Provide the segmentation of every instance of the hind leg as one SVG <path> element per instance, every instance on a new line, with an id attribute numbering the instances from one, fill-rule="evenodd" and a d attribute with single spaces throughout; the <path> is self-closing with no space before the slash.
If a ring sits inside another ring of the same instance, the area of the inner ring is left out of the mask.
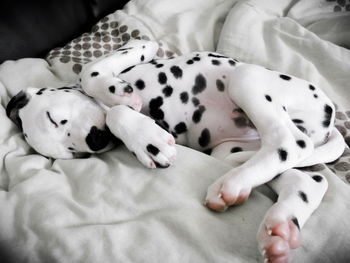
<path id="1" fill-rule="evenodd" d="M 227 141 L 220 144 L 213 148 L 211 155 L 216 158 L 224 161 L 234 167 L 240 166 L 242 164 L 252 157 L 260 147 L 260 140 L 255 140 L 253 141 L 242 142 L 232 141 Z M 219 211 L 226 209 L 226 205 L 222 201 L 221 196 L 215 194 L 219 191 L 220 185 L 214 184 L 209 187 L 207 198 L 206 196 L 205 205 L 209 206 L 213 209 Z M 247 199 L 250 192 L 242 192 L 237 198 L 236 203 L 238 204 L 242 203 Z M 210 195 L 209 193 L 214 193 L 214 195 Z"/>
<path id="2" fill-rule="evenodd" d="M 288 256 L 290 250 L 299 247 L 301 238 L 300 234 L 300 230 L 314 211 L 319 205 L 327 189 L 328 185 L 326 178 L 318 174 L 304 172 L 294 169 L 290 169 L 280 175 L 275 179 L 268 183 L 269 185 L 279 196 L 277 201 L 267 212 L 258 230 L 257 238 L 259 245 L 259 249 L 267 262 L 287 262 Z"/>
<path id="3" fill-rule="evenodd" d="M 240 196 L 248 196 L 252 188 L 267 182 L 271 180 L 275 175 L 283 172 L 295 166 L 301 161 L 311 155 L 314 149 L 314 145 L 312 140 L 295 126 L 288 113 L 288 108 L 295 106 L 297 99 L 295 94 L 296 84 L 285 83 L 285 80 L 279 77 L 278 73 L 268 71 L 264 68 L 252 65 L 244 65 L 235 69 L 230 76 L 230 80 L 228 89 L 228 94 L 235 103 L 242 108 L 256 127 L 261 138 L 261 147 L 253 156 L 240 166 L 234 168 L 216 181 L 213 185 L 208 188 L 207 197 L 207 204 L 209 208 L 216 210 L 222 211 L 231 205 L 236 204 Z M 281 89 L 295 95 L 286 98 L 285 94 L 281 93 Z M 306 82 L 298 81 L 302 84 L 307 86 Z"/>

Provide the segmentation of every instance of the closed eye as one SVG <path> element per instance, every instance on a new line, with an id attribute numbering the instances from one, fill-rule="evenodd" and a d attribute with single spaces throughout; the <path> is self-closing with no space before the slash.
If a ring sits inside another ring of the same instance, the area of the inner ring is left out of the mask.
<path id="1" fill-rule="evenodd" d="M 54 124 L 56 128 L 58 128 L 58 124 L 51 118 L 49 111 L 46 111 L 46 114 L 50 121 L 50 122 Z"/>

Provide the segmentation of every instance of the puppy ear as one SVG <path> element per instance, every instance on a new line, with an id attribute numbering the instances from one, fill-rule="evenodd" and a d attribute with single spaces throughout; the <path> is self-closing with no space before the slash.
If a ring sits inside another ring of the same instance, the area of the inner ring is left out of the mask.
<path id="1" fill-rule="evenodd" d="M 6 108 L 6 113 L 9 118 L 21 129 L 21 132 L 23 130 L 22 126 L 22 122 L 19 116 L 19 110 L 27 105 L 29 101 L 31 96 L 26 92 L 22 90 L 18 94 L 11 98 Z"/>

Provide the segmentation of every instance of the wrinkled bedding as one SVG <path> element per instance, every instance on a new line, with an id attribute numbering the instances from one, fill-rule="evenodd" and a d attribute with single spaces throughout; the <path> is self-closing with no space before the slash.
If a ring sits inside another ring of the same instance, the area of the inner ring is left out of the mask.
<path id="1" fill-rule="evenodd" d="M 243 206 L 235 207 L 222 214 L 210 211 L 202 205 L 207 186 L 231 167 L 209 156 L 182 146 L 177 146 L 178 156 L 176 163 L 170 168 L 153 170 L 146 169 L 123 147 L 87 159 L 61 160 L 48 159 L 35 153 L 26 143 L 21 133 L 6 116 L 5 108 L 10 98 L 20 90 L 29 86 L 42 87 L 50 86 L 57 87 L 76 83 L 82 65 L 115 49 L 133 38 L 157 40 L 161 45 L 157 57 L 172 57 L 196 50 L 215 50 L 245 62 L 258 64 L 312 81 L 322 88 L 337 105 L 337 127 L 350 145 L 350 49 L 350 17 L 349 7 L 340 1 L 306 0 L 297 1 L 278 0 L 256 1 L 214 0 L 147 0 L 133 0 L 123 9 L 104 18 L 90 30 L 66 45 L 52 50 L 45 59 L 23 59 L 0 64 L 0 141 L 1 145 L 0 154 L 0 242 L 1 254 L 17 262 L 262 262 L 255 237 L 259 224 L 276 197 L 265 185 L 257 188 Z M 293 262 L 350 262 L 350 152 L 348 148 L 339 160 L 330 164 L 321 164 L 306 168 L 323 174 L 329 180 L 329 189 L 321 205 L 304 227 L 302 247 L 293 252 Z"/>

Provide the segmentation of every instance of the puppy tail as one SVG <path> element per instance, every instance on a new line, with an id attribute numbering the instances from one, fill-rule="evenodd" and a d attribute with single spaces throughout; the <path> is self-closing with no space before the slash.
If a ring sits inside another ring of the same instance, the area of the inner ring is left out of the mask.
<path id="1" fill-rule="evenodd" d="M 314 165 L 320 163 L 327 163 L 335 161 L 335 160 L 341 156 L 345 149 L 345 145 L 346 145 L 343 137 L 339 131 L 334 127 L 331 134 L 330 135 L 327 142 L 315 148 L 314 151 L 311 156 L 300 162 L 296 167 L 304 167 Z"/>

